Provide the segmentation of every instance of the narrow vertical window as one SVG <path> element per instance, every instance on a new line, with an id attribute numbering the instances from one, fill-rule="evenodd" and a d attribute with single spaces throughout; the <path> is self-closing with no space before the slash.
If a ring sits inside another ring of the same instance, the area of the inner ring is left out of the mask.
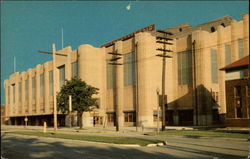
<path id="1" fill-rule="evenodd" d="M 53 83 L 53 71 L 49 71 L 49 95 L 52 96 L 53 96 L 53 88 L 54 90 Z"/>
<path id="2" fill-rule="evenodd" d="M 35 99 L 36 97 L 36 81 L 35 77 L 32 77 L 32 99 Z"/>
<path id="3" fill-rule="evenodd" d="M 13 103 L 15 103 L 15 84 L 12 84 L 13 96 Z"/>
<path id="4" fill-rule="evenodd" d="M 243 47 L 243 41 L 244 40 L 240 39 L 238 41 L 238 53 L 239 59 L 243 57 L 244 56 Z"/>
<path id="5" fill-rule="evenodd" d="M 178 62 L 177 60 L 178 66 L 178 83 L 180 86 L 183 82 L 182 81 L 182 77 L 181 79 L 182 72 L 181 74 L 182 66 L 181 55 L 179 52 L 177 55 Z"/>
<path id="6" fill-rule="evenodd" d="M 133 52 L 130 53 L 125 55 L 124 58 L 124 86 L 131 86 L 135 85 L 135 53 Z"/>
<path id="7" fill-rule="evenodd" d="M 72 68 L 71 66 L 72 70 L 72 77 L 78 76 L 78 62 L 76 62 L 78 61 L 74 62 L 71 64 Z"/>
<path id="8" fill-rule="evenodd" d="M 8 86 L 8 104 L 10 104 L 10 86 Z"/>
<path id="9" fill-rule="evenodd" d="M 44 85 L 44 74 L 41 74 L 40 77 L 40 97 L 44 97 L 45 92 L 44 88 L 45 90 Z"/>
<path id="10" fill-rule="evenodd" d="M 109 60 L 107 60 L 107 66 L 106 64 L 107 70 L 107 88 L 109 89 L 113 89 L 115 84 L 114 81 L 115 83 L 115 72 L 114 68 L 115 70 L 115 65 L 111 65 L 109 64 Z"/>
<path id="11" fill-rule="evenodd" d="M 227 65 L 231 63 L 231 45 L 225 45 L 225 65 Z"/>
<path id="12" fill-rule="evenodd" d="M 108 122 L 114 122 L 115 120 L 115 113 L 107 113 Z"/>
<path id="13" fill-rule="evenodd" d="M 212 83 L 218 83 L 218 71 L 217 56 L 217 50 L 213 49 L 211 49 L 211 79 Z"/>
<path id="14" fill-rule="evenodd" d="M 178 84 L 181 85 L 192 84 L 192 55 L 191 51 L 183 51 L 185 52 L 181 52 L 177 54 L 177 56 L 178 62 L 177 60 L 178 66 Z"/>
<path id="15" fill-rule="evenodd" d="M 135 122 L 136 121 L 136 117 L 135 112 L 124 112 L 124 122 Z"/>
<path id="16" fill-rule="evenodd" d="M 21 82 L 19 82 L 18 87 L 18 92 L 19 102 L 23 101 L 22 100 L 22 86 Z"/>
<path id="17" fill-rule="evenodd" d="M 59 82 L 60 88 L 64 85 L 65 81 L 65 65 L 58 67 L 59 71 Z"/>
<path id="18" fill-rule="evenodd" d="M 236 112 L 236 116 L 237 118 L 241 118 L 243 117 L 242 106 L 242 93 L 241 86 L 235 86 L 234 89 L 234 100 Z"/>
<path id="19" fill-rule="evenodd" d="M 25 80 L 25 101 L 28 101 L 29 95 L 29 89 L 28 80 L 29 79 Z"/>

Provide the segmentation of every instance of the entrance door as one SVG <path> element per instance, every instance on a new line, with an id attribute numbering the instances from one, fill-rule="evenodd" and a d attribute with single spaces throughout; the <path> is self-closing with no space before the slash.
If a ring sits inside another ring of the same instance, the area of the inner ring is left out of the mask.
<path id="1" fill-rule="evenodd" d="M 167 110 L 166 113 L 166 125 L 173 125 L 173 117 L 174 111 L 172 110 Z"/>
<path id="2" fill-rule="evenodd" d="M 94 122 L 93 120 L 94 126 L 97 125 L 102 125 L 103 123 L 103 117 L 101 116 L 94 116 L 93 118 Z"/>
<path id="3" fill-rule="evenodd" d="M 182 126 L 192 126 L 193 124 L 193 110 L 179 110 L 178 114 L 179 118 L 179 125 Z"/>

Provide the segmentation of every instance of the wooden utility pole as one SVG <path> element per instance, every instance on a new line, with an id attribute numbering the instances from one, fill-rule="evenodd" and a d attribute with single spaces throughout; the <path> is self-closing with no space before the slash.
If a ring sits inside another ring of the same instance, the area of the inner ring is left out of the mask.
<path id="1" fill-rule="evenodd" d="M 52 54 L 52 58 L 53 70 L 53 102 L 54 100 L 53 105 L 54 109 L 53 113 L 54 123 L 54 133 L 58 132 L 57 131 L 57 106 L 56 91 L 56 87 L 57 89 L 56 85 L 57 85 L 55 78 L 56 78 L 56 71 L 55 56 L 58 55 L 62 56 L 66 56 L 68 55 L 57 53 L 56 52 L 56 48 L 55 44 L 52 44 L 52 52 L 46 51 L 38 51 L 39 53 Z"/>
<path id="2" fill-rule="evenodd" d="M 115 113 L 116 118 L 115 123 L 116 127 L 116 131 L 119 131 L 120 130 L 119 123 L 119 107 L 117 101 L 117 96 L 118 90 L 116 82 L 117 83 L 116 79 L 117 81 L 117 65 L 122 65 L 121 63 L 117 63 L 118 60 L 121 59 L 122 54 L 117 53 L 117 50 L 116 50 L 113 52 L 107 53 L 113 55 L 113 56 L 109 61 L 111 62 L 108 64 L 113 65 L 114 65 L 115 69 L 114 70 L 114 78 L 115 76 L 114 83 L 114 98 L 115 102 L 114 103 L 116 111 L 116 115 Z"/>
<path id="3" fill-rule="evenodd" d="M 138 58 L 137 49 L 138 43 L 139 42 L 135 43 L 135 50 L 134 48 L 135 52 L 134 50 L 135 62 L 135 80 L 136 84 L 135 89 L 135 94 L 136 100 L 135 98 L 136 103 L 136 107 L 135 105 L 136 111 L 136 132 L 138 131 L 139 123 L 139 106 L 138 91 L 139 93 L 138 84 Z M 133 38 L 134 40 L 135 42 L 135 38 Z"/>
<path id="4" fill-rule="evenodd" d="M 198 126 L 199 125 L 198 120 L 199 122 L 198 117 L 198 113 L 199 115 L 198 111 L 199 113 L 198 106 L 197 91 L 196 84 L 197 86 L 196 81 L 196 57 L 195 46 L 195 42 L 196 44 L 195 39 L 192 44 L 192 57 L 193 61 L 192 59 L 193 77 L 193 89 L 194 93 L 193 91 L 194 101 L 194 112 L 196 117 L 195 120 L 195 124 Z"/>
<path id="5" fill-rule="evenodd" d="M 162 57 L 163 62 L 162 63 L 162 96 L 161 100 L 162 108 L 162 131 L 166 130 L 165 129 L 166 122 L 165 107 L 165 81 L 166 63 L 166 59 L 164 58 L 171 58 L 173 57 L 165 54 L 168 52 L 173 52 L 172 50 L 166 49 L 166 45 L 173 45 L 173 43 L 168 42 L 174 39 L 168 38 L 166 37 L 169 35 L 173 35 L 172 33 L 163 31 L 162 30 L 158 30 L 157 32 L 162 34 L 165 36 L 158 36 L 155 38 L 159 41 L 155 41 L 158 43 L 162 43 L 163 45 L 163 50 L 162 48 L 158 48 L 155 50 L 161 51 L 164 53 L 155 55 L 158 56 Z"/>
<path id="6" fill-rule="evenodd" d="M 53 102 L 54 106 L 54 131 L 56 134 L 57 130 L 57 105 L 56 90 L 56 83 L 55 79 L 56 77 L 55 73 L 56 75 L 56 70 L 55 57 L 56 49 L 55 44 L 52 44 L 52 56 L 53 62 L 52 60 L 53 66 L 53 87 L 54 85 L 53 92 L 53 98 L 54 104 Z"/>

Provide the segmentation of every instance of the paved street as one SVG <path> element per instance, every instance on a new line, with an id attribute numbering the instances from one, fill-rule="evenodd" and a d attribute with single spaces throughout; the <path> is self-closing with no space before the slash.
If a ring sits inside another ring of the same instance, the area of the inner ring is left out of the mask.
<path id="1" fill-rule="evenodd" d="M 216 159 L 230 159 L 247 158 L 249 145 L 247 141 L 231 139 L 200 138 L 191 138 L 175 136 L 165 137 L 160 138 L 168 140 L 168 145 L 161 147 L 126 147 L 109 144 L 98 144 L 89 142 L 72 140 L 27 136 L 15 135 L 11 134 L 7 134 L 2 137 L 2 156 L 11 159 L 27 159 L 32 158 L 47 159 L 51 158 L 56 159 L 101 159 L 128 159 L 173 159 L 177 158 L 182 159 L 188 158 L 193 159 L 201 159 L 205 158 Z"/>

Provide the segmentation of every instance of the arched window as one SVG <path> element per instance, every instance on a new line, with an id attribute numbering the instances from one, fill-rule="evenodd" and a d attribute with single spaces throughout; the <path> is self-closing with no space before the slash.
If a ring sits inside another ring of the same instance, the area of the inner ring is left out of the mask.
<path id="1" fill-rule="evenodd" d="M 179 32 L 182 32 L 182 28 L 179 28 Z"/>
<path id="2" fill-rule="evenodd" d="M 223 23 L 221 23 L 221 26 L 225 27 L 225 24 Z"/>
<path id="3" fill-rule="evenodd" d="M 213 27 L 211 27 L 211 32 L 215 32 L 215 28 Z"/>

